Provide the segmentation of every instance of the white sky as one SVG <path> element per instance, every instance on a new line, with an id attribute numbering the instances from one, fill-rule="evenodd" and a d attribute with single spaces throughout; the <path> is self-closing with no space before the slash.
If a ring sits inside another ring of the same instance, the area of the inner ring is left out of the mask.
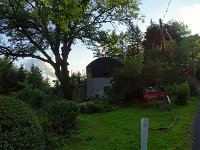
<path id="1" fill-rule="evenodd" d="M 187 24 L 190 29 L 191 29 L 193 34 L 197 34 L 196 33 L 200 34 L 200 1 L 199 4 L 195 4 L 191 6 L 186 6 L 181 8 L 180 14 L 178 14 L 178 16 L 179 20 L 183 20 L 185 24 Z"/>
<path id="2" fill-rule="evenodd" d="M 165 23 L 170 20 L 175 20 L 183 22 L 188 25 L 189 29 L 191 29 L 193 35 L 197 33 L 200 34 L 200 0 L 172 0 L 165 18 L 163 23 Z M 144 33 L 146 29 L 146 26 L 148 26 L 151 19 L 155 22 L 158 23 L 159 18 L 163 18 L 165 12 L 168 4 L 170 0 L 141 0 L 142 4 L 140 7 L 141 11 L 142 12 L 140 13 L 145 15 L 145 23 L 139 23 L 139 27 Z M 87 49 L 83 44 L 77 43 L 76 45 L 72 47 L 72 51 L 70 53 L 68 61 L 70 65 L 69 64 L 69 69 L 70 73 L 71 71 L 75 72 L 79 71 L 82 73 L 84 72 L 87 65 L 93 60 L 94 60 L 92 51 Z M 38 61 L 35 61 L 29 60 L 28 61 L 24 61 L 22 62 L 31 64 L 32 63 L 39 66 L 43 71 L 44 73 L 49 75 L 50 79 L 54 79 L 54 72 L 50 66 L 42 62 Z"/>

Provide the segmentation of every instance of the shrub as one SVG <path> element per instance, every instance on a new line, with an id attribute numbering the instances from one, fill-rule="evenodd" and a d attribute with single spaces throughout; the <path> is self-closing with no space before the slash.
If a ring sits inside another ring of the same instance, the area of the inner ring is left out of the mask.
<path id="1" fill-rule="evenodd" d="M 167 87 L 166 90 L 166 91 L 171 98 L 173 102 L 177 105 L 184 105 L 186 104 L 188 99 L 190 96 L 190 88 L 187 82 L 179 84 L 173 84 Z"/>
<path id="2" fill-rule="evenodd" d="M 76 122 L 76 118 L 79 112 L 78 105 L 77 107 L 76 103 L 72 101 L 60 100 L 61 101 L 56 101 L 48 104 L 44 109 L 44 113 L 48 120 L 48 124 L 46 129 L 51 132 L 54 132 L 60 135 L 64 135 L 69 132 L 68 131 L 74 127 Z"/>
<path id="3" fill-rule="evenodd" d="M 145 101 L 142 106 L 144 108 L 154 108 L 160 111 L 169 111 L 173 109 L 174 107 L 174 105 L 173 104 L 169 104 L 167 100 L 147 100 L 149 101 Z"/>
<path id="4" fill-rule="evenodd" d="M 175 104 L 179 105 L 183 105 L 186 104 L 186 103 L 190 96 L 190 88 L 188 84 L 189 83 L 183 83 L 179 85 L 178 92 L 177 96 L 175 100 Z"/>
<path id="5" fill-rule="evenodd" d="M 155 108 L 160 111 L 169 111 L 173 109 L 174 107 L 174 105 L 172 104 L 168 104 L 170 103 L 166 100 L 157 100 L 159 101 L 155 101 Z"/>
<path id="6" fill-rule="evenodd" d="M 141 104 L 142 108 L 154 108 L 155 107 L 154 104 L 154 100 L 146 100 Z"/>
<path id="7" fill-rule="evenodd" d="M 108 102 L 104 101 L 94 101 L 94 103 L 100 106 L 101 110 L 101 112 L 108 112 L 113 111 L 113 108 L 112 107 Z"/>
<path id="8" fill-rule="evenodd" d="M 93 102 L 94 101 L 87 101 L 89 102 L 84 102 L 79 104 L 79 109 L 81 113 L 89 113 L 89 114 L 101 112 L 101 107 Z"/>
<path id="9" fill-rule="evenodd" d="M 33 89 L 30 87 L 25 87 L 25 88 L 18 92 L 13 93 L 13 96 L 15 96 L 25 102 L 29 104 L 34 108 L 40 108 L 42 107 L 52 99 L 50 95 L 46 94 L 42 91 L 38 89 Z"/>
<path id="10" fill-rule="evenodd" d="M 103 101 L 87 101 L 89 102 L 84 102 L 79 104 L 79 108 L 81 113 L 90 113 L 88 114 L 103 112 L 108 112 L 113 110 L 112 108 L 107 102 Z"/>
<path id="11" fill-rule="evenodd" d="M 43 132 L 40 122 L 37 116 L 28 105 L 21 101 L 17 99 L 15 99 L 11 97 L 2 97 L 1 95 L 0 100 L 0 133 L 1 131 L 0 138 L 0 149 L 10 150 L 10 149 L 14 150 L 29 149 L 44 149 L 44 145 Z"/>
<path id="12" fill-rule="evenodd" d="M 58 149 L 58 148 L 63 146 L 66 142 L 67 141 L 67 137 L 64 135 L 59 135 L 56 133 L 49 131 L 50 132 L 46 132 L 45 135 L 45 148 L 48 150 L 53 150 Z"/>
<path id="13" fill-rule="evenodd" d="M 188 75 L 187 80 L 188 84 L 190 88 L 190 94 L 194 96 L 195 95 L 199 95 L 200 94 L 197 87 L 198 87 L 198 83 L 199 83 L 197 79 L 195 77 L 189 76 Z"/>
<path id="14" fill-rule="evenodd" d="M 137 70 L 132 66 L 128 66 L 122 69 L 114 75 L 114 76 L 111 88 L 108 92 L 108 96 L 109 96 L 114 100 L 118 100 L 117 103 L 125 104 L 130 103 L 131 103 L 140 96 L 141 82 L 140 76 L 141 78 L 141 76 Z"/>

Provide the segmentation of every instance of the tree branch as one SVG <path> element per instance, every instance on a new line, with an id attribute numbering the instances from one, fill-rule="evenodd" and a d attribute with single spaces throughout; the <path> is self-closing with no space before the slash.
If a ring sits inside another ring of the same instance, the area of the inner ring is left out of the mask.
<path id="1" fill-rule="evenodd" d="M 41 60 L 42 61 L 46 62 L 50 64 L 54 64 L 52 60 L 52 62 L 47 59 L 45 59 L 39 56 L 32 54 L 28 53 L 30 54 L 20 53 L 15 53 L 10 49 L 8 47 L 0 46 L 0 55 L 6 55 L 16 57 L 15 59 L 19 57 L 23 58 L 28 57 L 29 57 Z"/>
<path id="2" fill-rule="evenodd" d="M 33 39 L 29 34 L 23 27 L 22 30 L 18 30 L 23 34 L 24 34 L 25 38 L 26 36 L 27 38 L 30 42 L 31 43 L 48 59 L 48 61 L 54 62 L 53 61 L 51 58 L 39 44 L 33 40 Z"/>

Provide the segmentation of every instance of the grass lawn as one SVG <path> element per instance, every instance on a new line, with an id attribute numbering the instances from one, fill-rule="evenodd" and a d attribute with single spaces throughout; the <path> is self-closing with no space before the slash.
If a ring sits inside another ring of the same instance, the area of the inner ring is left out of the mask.
<path id="1" fill-rule="evenodd" d="M 116 110 L 112 112 L 95 114 L 90 115 L 86 114 L 81 114 L 78 118 L 81 124 L 81 128 L 79 132 L 72 135 L 71 136 L 68 143 L 61 149 L 64 150 L 122 150 L 140 150 L 140 117 L 148 117 L 150 122 L 149 127 L 149 133 L 148 150 L 190 150 L 192 142 L 191 138 L 193 117 L 194 118 L 198 102 L 197 98 L 192 98 L 188 103 L 188 105 L 175 108 L 171 111 L 167 111 L 163 112 L 151 109 L 146 109 L 131 107 L 133 108 L 125 108 Z M 180 117 L 179 121 L 168 131 L 152 130 L 152 128 L 166 127 L 171 125 L 175 116 Z"/>

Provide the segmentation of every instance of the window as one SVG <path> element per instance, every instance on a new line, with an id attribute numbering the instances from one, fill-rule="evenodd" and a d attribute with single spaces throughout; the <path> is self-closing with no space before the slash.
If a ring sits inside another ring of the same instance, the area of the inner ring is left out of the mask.
<path id="1" fill-rule="evenodd" d="M 111 77 L 112 75 L 112 69 L 107 69 L 103 70 L 103 77 Z"/>

